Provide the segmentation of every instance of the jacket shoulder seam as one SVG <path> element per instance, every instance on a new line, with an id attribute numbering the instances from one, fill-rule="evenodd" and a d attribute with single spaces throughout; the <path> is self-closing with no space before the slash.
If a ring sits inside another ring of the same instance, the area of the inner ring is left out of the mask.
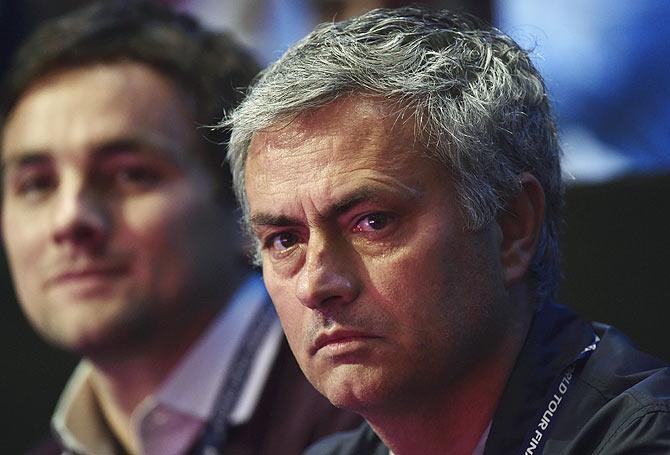
<path id="1" fill-rule="evenodd" d="M 603 451 L 608 445 L 614 437 L 629 429 L 634 424 L 641 419 L 652 414 L 670 414 L 670 407 L 661 403 L 651 403 L 635 410 L 630 416 L 630 417 L 620 424 L 602 443 L 596 451 L 595 454 L 603 453 Z M 631 395 L 636 401 L 638 400 Z"/>

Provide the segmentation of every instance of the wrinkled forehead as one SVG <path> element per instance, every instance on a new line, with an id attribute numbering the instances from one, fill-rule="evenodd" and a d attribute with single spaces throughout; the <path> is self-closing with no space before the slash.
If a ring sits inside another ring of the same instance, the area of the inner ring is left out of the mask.
<path id="1" fill-rule="evenodd" d="M 343 97 L 319 107 L 294 114 L 286 115 L 280 118 L 270 126 L 262 129 L 253 134 L 249 145 L 247 159 L 263 159 L 267 152 L 281 150 L 286 157 L 305 158 L 299 155 L 311 149 L 304 144 L 317 141 L 323 143 L 330 141 L 355 145 L 375 146 L 386 151 L 383 155 L 387 160 L 393 160 L 396 152 L 422 149 L 421 144 L 416 135 L 415 119 L 398 108 L 395 104 L 376 96 L 357 94 Z"/>
<path id="2" fill-rule="evenodd" d="M 245 190 L 248 202 L 253 206 L 254 195 L 269 194 L 281 188 L 287 195 L 300 191 L 313 192 L 326 188 L 332 192 L 336 187 L 341 189 L 364 181 L 388 184 L 393 181 L 393 186 L 419 187 L 429 168 L 440 174 L 444 181 L 443 167 L 428 158 L 421 143 L 415 139 L 413 118 L 408 121 L 401 119 L 385 103 L 374 98 L 353 98 L 349 97 L 324 106 L 314 111 L 302 113 L 291 120 L 263 130 L 255 134 L 250 144 L 245 171 Z"/>

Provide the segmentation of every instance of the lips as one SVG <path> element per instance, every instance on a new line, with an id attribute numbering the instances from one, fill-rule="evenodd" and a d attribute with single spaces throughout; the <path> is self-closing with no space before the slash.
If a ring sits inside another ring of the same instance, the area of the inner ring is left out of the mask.
<path id="1" fill-rule="evenodd" d="M 310 349 L 310 354 L 313 355 L 323 349 L 328 349 L 333 351 L 338 350 L 343 350 L 347 349 L 347 346 L 352 346 L 357 343 L 362 343 L 366 341 L 378 338 L 377 336 L 371 335 L 362 331 L 339 329 L 320 334 L 313 343 Z"/>
<path id="2" fill-rule="evenodd" d="M 47 280 L 46 287 L 58 286 L 72 284 L 92 284 L 105 282 L 119 277 L 127 273 L 128 267 L 123 265 L 111 264 L 96 264 L 64 270 L 55 274 Z"/>

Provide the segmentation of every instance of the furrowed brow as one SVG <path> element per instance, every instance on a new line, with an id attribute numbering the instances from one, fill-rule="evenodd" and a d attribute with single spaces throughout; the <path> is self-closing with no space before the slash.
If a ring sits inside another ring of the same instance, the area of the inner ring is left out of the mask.
<path id="1" fill-rule="evenodd" d="M 335 203 L 331 206 L 327 208 L 325 213 L 321 218 L 326 219 L 335 216 L 335 217 L 347 211 L 357 204 L 370 198 L 371 192 L 366 188 L 346 196 L 341 200 Z M 256 213 L 251 215 L 250 220 L 250 225 L 254 228 L 265 226 L 279 227 L 286 226 L 293 226 L 301 224 L 301 220 L 283 215 L 276 215 L 268 213 Z"/>
<path id="2" fill-rule="evenodd" d="M 357 205 L 363 202 L 378 199 L 379 197 L 379 191 L 369 186 L 364 186 L 353 191 L 353 192 L 346 194 L 338 201 L 337 201 L 325 211 L 323 218 L 328 219 L 336 218 L 350 210 Z"/>
<path id="3" fill-rule="evenodd" d="M 340 199 L 326 208 L 319 218 L 325 220 L 337 218 L 359 204 L 369 201 L 382 200 L 383 198 L 382 194 L 389 191 L 382 190 L 374 185 L 369 185 L 358 188 L 351 192 L 344 195 Z M 269 213 L 256 213 L 251 215 L 250 222 L 252 229 L 256 229 L 262 227 L 275 227 L 296 226 L 305 222 L 298 218 L 294 218 L 284 215 L 277 215 Z M 408 187 L 405 196 L 411 198 L 419 197 L 421 193 Z"/>
<path id="4" fill-rule="evenodd" d="M 290 226 L 299 224 L 301 222 L 299 220 L 282 215 L 275 215 L 267 213 L 257 213 L 250 216 L 250 225 L 254 228 L 264 226 L 275 226 L 279 227 L 284 226 Z"/>
<path id="5" fill-rule="evenodd" d="M 405 199 L 411 199 L 420 198 L 422 191 L 403 185 L 400 188 L 396 187 L 372 185 L 366 185 L 356 189 L 353 191 L 342 196 L 341 199 L 325 210 L 323 217 L 330 219 L 339 217 L 358 205 L 367 202 L 380 202 L 384 201 L 391 195 Z"/>
<path id="6" fill-rule="evenodd" d="M 34 165 L 46 163 L 50 160 L 47 152 L 35 150 L 36 151 L 28 151 L 19 153 L 15 153 L 8 157 L 2 159 L 0 163 L 0 172 L 4 175 L 7 170 L 19 168 Z"/>

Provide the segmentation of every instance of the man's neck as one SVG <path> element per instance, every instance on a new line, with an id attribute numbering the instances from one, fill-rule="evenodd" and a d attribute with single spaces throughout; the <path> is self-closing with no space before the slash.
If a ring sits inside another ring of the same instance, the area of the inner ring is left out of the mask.
<path id="1" fill-rule="evenodd" d="M 394 410 L 385 409 L 369 413 L 361 413 L 364 417 L 394 455 L 402 455 L 418 453 L 429 455 L 445 454 L 445 447 L 451 455 L 471 455 L 490 424 L 505 386 L 524 341 L 530 322 L 519 325 L 517 336 L 511 337 L 497 349 L 470 369 L 470 373 L 456 383 L 444 384 L 445 393 L 426 396 L 421 402 L 406 403 Z"/>
<path id="2" fill-rule="evenodd" d="M 435 398 L 435 403 L 394 415 L 386 414 L 382 417 L 364 416 L 374 430 L 395 455 L 419 453 L 429 455 L 444 454 L 447 447 L 450 455 L 471 455 L 493 417 L 500 394 L 490 388 L 491 384 L 483 384 L 478 393 L 466 390 L 449 398 Z"/>
<path id="3" fill-rule="evenodd" d="M 91 380 L 93 390 L 102 413 L 111 430 L 128 453 L 135 454 L 140 453 L 140 443 L 132 426 L 131 418 L 133 413 L 143 400 L 156 392 L 171 372 L 216 316 L 221 307 L 212 307 L 210 311 L 204 311 L 201 316 L 191 322 L 187 331 L 183 326 L 173 328 L 171 335 L 143 340 L 143 344 L 132 347 L 124 347 L 115 352 L 106 352 L 102 355 L 88 357 L 94 367 Z"/>

